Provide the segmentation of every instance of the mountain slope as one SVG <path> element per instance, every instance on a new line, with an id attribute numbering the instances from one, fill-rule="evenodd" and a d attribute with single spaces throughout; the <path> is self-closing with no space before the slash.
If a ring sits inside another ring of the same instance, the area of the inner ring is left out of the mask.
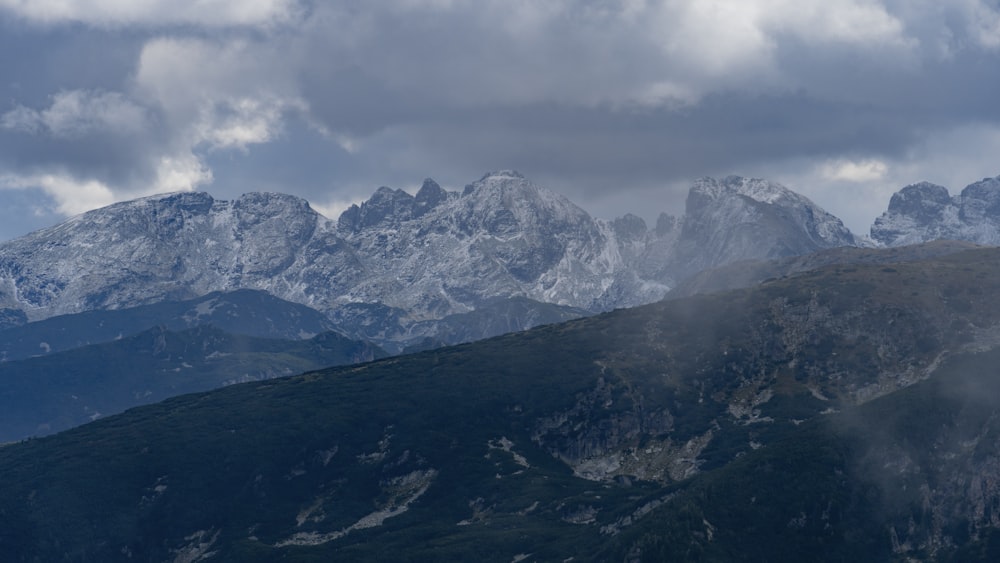
<path id="1" fill-rule="evenodd" d="M 657 303 L 471 344 L 173 399 L 54 436 L 0 448 L 0 553 L 12 560 L 52 559 L 153 560 L 208 557 L 221 561 L 293 559 L 408 560 L 659 560 L 662 553 L 683 559 L 771 561 L 924 556 L 942 561 L 987 549 L 998 525 L 977 508 L 1000 503 L 994 462 L 1000 455 L 994 424 L 1000 417 L 993 386 L 1000 319 L 1000 249 L 977 249 L 921 261 L 830 266 L 746 290 Z"/>
<path id="2" fill-rule="evenodd" d="M 766 281 L 785 277 L 826 266 L 857 264 L 890 264 L 930 259 L 977 248 L 975 243 L 950 240 L 937 240 L 923 244 L 882 249 L 843 247 L 819 251 L 809 254 L 769 260 L 741 261 L 702 271 L 686 279 L 673 288 L 666 296 L 670 299 L 684 298 L 700 294 L 751 287 Z"/>
<path id="3" fill-rule="evenodd" d="M 945 362 L 929 379 L 861 406 L 807 422 L 777 442 L 751 453 L 717 472 L 700 476 L 640 525 L 622 532 L 620 545 L 608 555 L 608 559 L 735 561 L 994 561 L 1000 553 L 1000 534 L 993 510 L 1000 496 L 998 460 L 1000 453 L 997 394 L 1000 390 L 999 352 L 957 356 Z"/>
<path id="4" fill-rule="evenodd" d="M 127 309 L 97 310 L 53 317 L 0 331 L 0 361 L 22 359 L 114 340 L 129 336 L 157 327 L 177 331 L 204 325 L 210 325 L 230 333 L 267 338 L 277 338 L 289 340 L 309 338 L 321 333 L 335 331 L 335 325 L 330 319 L 318 312 L 305 306 L 284 301 L 259 290 L 238 290 L 231 292 L 216 292 L 188 301 L 167 301 Z"/>
<path id="5" fill-rule="evenodd" d="M 230 334 L 213 327 L 202 326 L 174 333 L 161 327 L 108 343 L 83 347 L 38 358 L 0 363 L 0 443 L 53 433 L 140 405 L 156 402 L 172 396 L 211 389 L 235 383 L 285 376 L 323 367 L 358 363 L 386 356 L 383 351 L 369 344 L 353 341 L 334 333 L 325 333 L 308 340 L 291 341 L 259 338 Z"/>

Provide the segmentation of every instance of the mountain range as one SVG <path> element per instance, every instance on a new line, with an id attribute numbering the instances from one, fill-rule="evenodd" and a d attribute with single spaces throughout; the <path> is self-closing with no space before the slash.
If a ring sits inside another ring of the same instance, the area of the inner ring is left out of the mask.
<path id="1" fill-rule="evenodd" d="M 61 355 L 54 365 L 65 365 L 72 350 L 95 344 L 119 358 L 132 338 L 151 330 L 173 333 L 210 325 L 234 342 L 249 337 L 296 340 L 336 331 L 367 353 L 330 359 L 330 364 L 378 357 L 384 347 L 390 353 L 411 352 L 480 339 L 658 300 L 746 286 L 833 263 L 878 261 L 884 263 L 943 255 L 970 247 L 945 242 L 875 255 L 862 248 L 928 239 L 942 233 L 941 218 L 949 216 L 950 234 L 987 241 L 998 223 L 987 202 L 1000 183 L 991 179 L 972 185 L 952 200 L 941 187 L 908 186 L 895 195 L 868 240 L 854 236 L 838 220 L 802 196 L 770 181 L 734 177 L 698 180 L 691 189 L 683 218 L 661 215 L 653 229 L 633 214 L 609 222 L 592 218 L 576 205 L 511 171 L 492 172 L 457 194 L 427 180 L 415 195 L 382 187 L 366 202 L 346 210 L 335 223 L 318 214 L 303 200 L 282 194 L 249 194 L 229 203 L 202 193 L 169 194 L 109 206 L 0 246 L 0 358 L 10 375 L 37 369 L 39 357 Z M 136 383 L 116 402 L 94 402 L 81 411 L 64 397 L 89 395 L 83 388 L 69 392 L 52 377 L 9 376 L 19 388 L 0 397 L 0 407 L 18 412 L 26 397 L 67 407 L 61 419 L 82 422 L 167 396 Z M 240 379 L 225 374 L 205 377 L 203 383 L 165 381 L 161 389 L 192 392 Z M 35 416 L 0 438 L 13 439 L 65 427 Z M 276 361 L 283 366 L 321 367 L 308 352 L 288 343 L 288 353 Z M 160 372 L 188 374 L 190 362 L 177 356 L 169 367 L 158 357 L 130 359 L 136 366 L 159 362 Z M 896 238 L 886 238 L 887 225 L 895 225 Z M 76 381 L 94 379 L 79 368 Z M 287 371 L 262 369 L 255 377 Z"/>
<path id="2" fill-rule="evenodd" d="M 251 289 L 316 310 L 349 337 L 371 341 L 394 352 L 426 342 L 457 343 L 549 322 L 657 301 L 681 282 L 702 271 L 743 260 L 780 258 L 845 246 L 890 246 L 950 236 L 987 244 L 1000 228 L 988 203 L 1000 184 L 995 178 L 971 186 L 953 200 L 924 185 L 906 187 L 894 196 L 885 215 L 877 220 L 870 238 L 852 235 L 840 221 L 804 197 L 774 182 L 736 177 L 699 179 L 690 190 L 684 215 L 678 219 L 663 213 L 652 228 L 634 214 L 610 221 L 593 218 L 571 202 L 509 170 L 489 173 L 460 192 L 449 192 L 427 179 L 416 194 L 382 187 L 367 201 L 346 210 L 336 221 L 324 218 L 299 197 L 255 192 L 231 201 L 216 200 L 206 193 L 175 193 L 116 204 L 0 245 L 0 327 L 14 327 L 60 315 L 138 307 L 165 301 L 191 300 L 216 292 Z M 516 318 L 505 310 L 513 297 L 533 312 Z M 485 327 L 472 319 L 507 318 L 512 321 Z"/>

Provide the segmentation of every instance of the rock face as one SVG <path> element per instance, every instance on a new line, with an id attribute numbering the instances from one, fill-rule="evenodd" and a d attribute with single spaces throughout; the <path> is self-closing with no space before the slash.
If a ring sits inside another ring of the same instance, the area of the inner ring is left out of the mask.
<path id="1" fill-rule="evenodd" d="M 778 184 L 764 180 L 730 176 L 720 181 L 710 178 L 699 179 L 689 192 L 684 221 L 671 269 L 678 281 L 702 270 L 741 260 L 775 258 L 806 254 L 822 249 L 844 246 L 855 246 L 858 242 L 840 220 L 821 209 L 808 199 Z"/>
<path id="2" fill-rule="evenodd" d="M 882 246 L 900 246 L 942 239 L 962 240 L 985 245 L 1000 245 L 1000 177 L 983 179 L 966 187 L 959 196 L 951 197 L 945 187 L 924 182 L 905 187 L 892 196 L 888 209 L 881 217 L 877 218 L 871 230 L 871 238 Z"/>
<path id="3" fill-rule="evenodd" d="M 383 304 L 404 310 L 418 321 L 472 311 L 484 300 L 515 296 L 592 310 L 626 264 L 611 229 L 562 197 L 534 185 L 515 172 L 501 171 L 487 175 L 465 188 L 462 194 L 447 194 L 429 180 L 415 196 L 381 187 L 370 200 L 345 212 L 338 222 L 338 232 L 367 266 L 366 279 L 349 291 L 350 301 Z"/>
<path id="4" fill-rule="evenodd" d="M 661 215 L 653 229 L 634 214 L 611 221 L 597 220 L 563 197 L 536 185 L 511 170 L 488 174 L 459 192 L 447 192 L 429 178 L 415 195 L 385 187 L 332 221 L 313 211 L 304 199 L 282 194 L 252 193 L 231 201 L 216 200 L 206 193 L 175 193 L 116 204 L 0 245 L 0 303 L 4 326 L 91 310 L 117 309 L 165 301 L 196 298 L 218 290 L 256 289 L 329 315 L 349 335 L 402 346 L 430 338 L 452 342 L 481 337 L 483 322 L 465 332 L 454 323 L 472 311 L 488 312 L 502 300 L 514 298 L 566 309 L 518 316 L 525 319 L 560 319 L 660 300 L 678 281 L 700 270 L 738 260 L 794 255 L 855 242 L 840 222 L 803 197 L 773 183 L 736 177 L 700 180 L 692 189 L 684 219 Z M 447 329 L 436 323 L 449 317 Z"/>
<path id="5" fill-rule="evenodd" d="M 232 202 L 218 201 L 204 193 L 180 193 L 141 199 L 99 209 L 0 246 L 0 304 L 22 310 L 31 321 L 58 315 L 97 309 L 115 309 L 172 299 L 191 298 L 214 292 L 245 288 L 260 289 L 294 302 L 323 309 L 328 295 L 325 289 L 354 285 L 362 270 L 351 250 L 333 233 L 325 219 L 310 208 L 304 199 L 278 194 L 248 194 Z"/>

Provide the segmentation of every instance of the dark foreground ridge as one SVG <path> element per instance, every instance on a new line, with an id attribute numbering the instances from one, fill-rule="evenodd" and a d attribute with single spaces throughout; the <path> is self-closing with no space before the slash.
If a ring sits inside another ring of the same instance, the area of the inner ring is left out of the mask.
<path id="1" fill-rule="evenodd" d="M 692 561 L 995 560 L 1000 541 L 996 516 L 1000 501 L 999 352 L 995 349 L 1000 321 L 1000 249 L 978 249 L 911 262 L 827 266 L 750 289 L 658 303 L 465 345 L 169 399 L 55 435 L 0 448 L 0 559 L 7 561 L 301 561 L 355 560 Z"/>

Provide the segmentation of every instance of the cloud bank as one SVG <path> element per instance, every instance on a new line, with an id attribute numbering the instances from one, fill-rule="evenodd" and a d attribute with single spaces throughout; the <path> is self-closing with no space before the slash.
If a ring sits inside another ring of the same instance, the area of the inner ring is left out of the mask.
<path id="1" fill-rule="evenodd" d="M 865 0 L 566 0 L 543 2 L 523 0 L 249 1 L 129 2 L 97 0 L 82 2 L 0 0 L 0 25 L 10 31 L 0 44 L 34 54 L 14 64 L 0 111 L 0 187 L 44 193 L 55 213 L 67 214 L 112 201 L 167 190 L 208 189 L 222 198 L 261 188 L 296 193 L 329 210 L 364 197 L 381 184 L 412 189 L 427 175 L 455 189 L 490 169 L 511 167 L 573 198 L 597 216 L 679 209 L 689 183 L 702 175 L 745 174 L 774 178 L 805 194 L 862 233 L 900 186 L 925 179 L 958 188 L 983 176 L 1000 174 L 995 158 L 1000 145 L 1000 8 L 987 1 Z"/>

